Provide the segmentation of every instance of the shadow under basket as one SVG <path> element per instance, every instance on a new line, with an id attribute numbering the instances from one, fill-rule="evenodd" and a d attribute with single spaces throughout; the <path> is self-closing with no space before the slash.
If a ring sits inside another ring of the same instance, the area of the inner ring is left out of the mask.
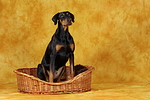
<path id="1" fill-rule="evenodd" d="M 91 80 L 92 72 L 94 69 L 94 67 L 90 66 L 84 66 L 89 69 L 85 71 L 76 76 L 72 79 L 70 80 L 57 83 L 52 83 L 46 82 L 42 80 L 40 80 L 37 76 L 37 68 L 21 68 L 14 71 L 17 75 L 18 91 L 23 93 L 34 94 L 64 94 L 75 93 L 79 93 L 89 91 L 91 90 Z"/>

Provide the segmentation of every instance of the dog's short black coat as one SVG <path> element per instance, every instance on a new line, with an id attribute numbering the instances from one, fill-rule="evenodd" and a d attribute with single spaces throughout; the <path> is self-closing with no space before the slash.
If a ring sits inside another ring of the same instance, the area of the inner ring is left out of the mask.
<path id="1" fill-rule="evenodd" d="M 42 60 L 41 64 L 38 65 L 37 76 L 41 79 L 47 81 L 53 82 L 58 80 L 58 79 L 57 75 L 55 78 L 54 73 L 54 72 L 58 70 L 60 68 L 64 66 L 68 60 L 68 58 L 70 58 L 70 62 L 72 67 L 74 66 L 74 55 L 73 53 L 75 48 L 74 41 L 68 30 L 68 26 L 72 24 L 73 21 L 74 23 L 74 15 L 67 11 L 65 12 L 57 13 L 52 19 L 55 25 L 56 25 L 58 21 L 58 27 L 51 40 L 50 43 L 49 43 L 44 56 Z M 53 78 L 54 80 L 50 79 Z"/>
<path id="2" fill-rule="evenodd" d="M 53 16 L 52 20 L 56 26 L 57 22 L 58 22 L 58 27 L 51 40 L 47 47 L 46 51 L 42 60 L 41 64 L 38 65 L 37 74 L 38 78 L 40 78 L 42 80 L 52 82 L 56 82 L 60 81 L 61 78 L 65 71 L 65 67 L 62 66 L 66 66 L 65 65 L 69 58 L 70 59 L 71 73 L 72 74 L 71 78 L 72 78 L 79 73 L 80 73 L 79 69 L 86 69 L 85 67 L 79 66 L 75 68 L 74 67 L 74 55 L 73 53 L 75 49 L 75 46 L 73 38 L 70 34 L 68 30 L 68 26 L 70 26 L 74 20 L 74 15 L 71 13 L 67 11 L 63 12 L 60 12 Z M 76 68 L 76 72 L 75 70 Z M 78 68 L 78 72 L 77 70 Z"/>

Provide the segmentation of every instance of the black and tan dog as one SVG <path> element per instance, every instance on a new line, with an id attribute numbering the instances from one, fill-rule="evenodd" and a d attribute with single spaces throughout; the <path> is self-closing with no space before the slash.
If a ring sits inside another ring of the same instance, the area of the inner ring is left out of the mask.
<path id="1" fill-rule="evenodd" d="M 68 30 L 68 26 L 72 25 L 72 22 L 74 22 L 74 15 L 71 13 L 67 11 L 66 12 L 62 12 L 58 13 L 57 14 L 53 16 L 52 20 L 56 26 L 57 22 L 58 22 L 58 27 L 51 40 L 50 43 L 49 43 L 44 56 L 42 60 L 41 64 L 38 65 L 37 75 L 40 79 L 51 82 L 56 82 L 60 81 L 60 79 L 65 70 L 64 67 L 69 58 L 70 59 L 71 69 L 71 74 L 70 78 L 73 78 L 75 73 L 74 70 L 74 55 L 73 53 L 75 49 L 75 46 L 74 41 Z"/>
<path id="2" fill-rule="evenodd" d="M 72 78 L 82 72 L 87 70 L 87 68 L 81 65 L 78 65 L 74 67 L 74 54 L 75 46 L 73 38 L 70 34 L 68 30 L 68 26 L 72 25 L 72 22 L 74 22 L 74 15 L 71 13 L 67 11 L 65 12 L 61 12 L 56 14 L 52 19 L 52 20 L 56 26 L 57 22 L 58 22 L 58 27 L 51 40 L 50 43 L 49 43 L 44 56 L 42 60 L 41 64 L 38 65 L 37 74 L 38 78 L 39 78 L 42 80 L 50 82 L 58 82 L 62 80 L 68 80 Z M 67 75 L 65 67 L 65 65 L 69 58 L 70 61 L 71 73 L 70 75 Z"/>

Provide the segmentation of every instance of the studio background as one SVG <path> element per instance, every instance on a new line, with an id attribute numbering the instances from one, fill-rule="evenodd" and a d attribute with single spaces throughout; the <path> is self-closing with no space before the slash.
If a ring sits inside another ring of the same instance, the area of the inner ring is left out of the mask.
<path id="1" fill-rule="evenodd" d="M 74 39 L 76 47 L 75 48 L 75 64 L 89 65 L 95 67 L 95 71 L 93 71 L 92 78 L 92 84 L 113 83 L 129 83 L 150 82 L 150 0 L 61 0 L 63 1 L 57 0 L 0 0 L 0 78 L 1 84 L 12 83 L 16 83 L 16 74 L 12 71 L 21 68 L 27 68 L 36 67 L 40 63 L 45 52 L 47 46 L 49 42 L 57 27 L 52 21 L 52 16 L 58 12 L 67 10 L 74 14 L 75 18 L 75 23 L 69 27 L 69 30 Z"/>

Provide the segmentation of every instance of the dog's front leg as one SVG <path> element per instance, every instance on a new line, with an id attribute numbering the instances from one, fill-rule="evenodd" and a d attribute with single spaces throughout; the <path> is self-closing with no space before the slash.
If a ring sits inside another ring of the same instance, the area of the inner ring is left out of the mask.
<path id="1" fill-rule="evenodd" d="M 74 67 L 74 54 L 72 52 L 69 59 L 70 61 L 70 76 L 67 76 L 67 80 L 72 79 L 74 76 L 75 74 L 74 70 L 75 72 Z"/>
<path id="2" fill-rule="evenodd" d="M 54 71 L 55 61 L 55 57 L 54 56 L 50 58 L 50 65 L 49 78 L 49 82 L 52 83 L 53 83 L 54 75 Z"/>

